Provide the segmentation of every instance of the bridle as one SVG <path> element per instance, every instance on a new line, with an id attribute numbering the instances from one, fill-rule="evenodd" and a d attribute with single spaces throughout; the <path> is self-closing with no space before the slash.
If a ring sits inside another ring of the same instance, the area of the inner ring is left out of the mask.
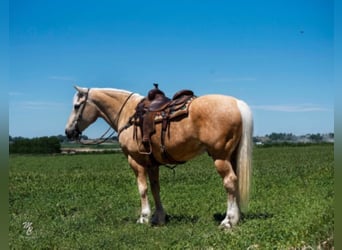
<path id="1" fill-rule="evenodd" d="M 81 103 L 79 105 L 79 110 L 78 115 L 76 120 L 75 129 L 79 136 L 79 138 L 82 134 L 81 130 L 79 128 L 78 123 L 82 118 L 83 112 L 85 108 L 86 104 L 88 100 L 88 96 L 90 89 L 91 88 L 88 88 L 86 93 L 84 93 L 85 97 L 85 100 Z"/>
<path id="2" fill-rule="evenodd" d="M 114 129 L 112 133 L 105 138 L 104 138 L 109 131 L 110 131 L 112 127 L 110 125 L 109 127 L 106 131 L 100 138 L 95 140 L 95 141 L 89 143 L 88 141 L 87 143 L 82 141 L 81 142 L 82 132 L 79 128 L 78 123 L 82 118 L 83 113 L 88 99 L 90 88 L 88 88 L 86 93 L 84 93 L 85 97 L 85 100 L 78 105 L 80 105 L 78 115 L 76 120 L 75 129 L 78 135 L 78 141 L 83 144 L 88 145 L 95 145 L 100 144 L 106 141 L 113 136 L 116 131 Z M 133 92 L 129 94 L 129 95 L 125 100 L 120 109 L 114 120 L 114 123 L 117 124 L 119 120 L 121 114 L 128 101 L 134 94 Z"/>

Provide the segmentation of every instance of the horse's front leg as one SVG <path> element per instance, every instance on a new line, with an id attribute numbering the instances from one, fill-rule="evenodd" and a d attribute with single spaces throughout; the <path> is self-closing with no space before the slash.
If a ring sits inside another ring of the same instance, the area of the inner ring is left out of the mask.
<path id="1" fill-rule="evenodd" d="M 138 218 L 137 223 L 146 224 L 144 223 L 149 223 L 149 221 L 151 213 L 150 207 L 147 194 L 148 189 L 147 186 L 147 173 L 146 168 L 138 164 L 135 160 L 130 157 L 128 157 L 128 159 L 129 163 L 135 174 L 137 182 L 139 192 L 141 201 L 141 211 L 139 219 Z"/>
<path id="2" fill-rule="evenodd" d="M 148 173 L 152 192 L 155 204 L 155 212 L 153 215 L 151 223 L 154 225 L 164 225 L 165 221 L 166 215 L 161 202 L 160 196 L 160 192 L 159 171 L 159 167 L 157 166 L 153 166 L 148 169 Z"/>
<path id="3" fill-rule="evenodd" d="M 229 229 L 236 225 L 240 218 L 240 211 L 238 203 L 237 178 L 232 167 L 231 163 L 227 160 L 215 160 L 215 165 L 218 172 L 221 176 L 223 180 L 223 184 L 226 190 L 227 194 L 227 210 L 226 215 L 220 225 L 220 228 L 225 229 Z"/>

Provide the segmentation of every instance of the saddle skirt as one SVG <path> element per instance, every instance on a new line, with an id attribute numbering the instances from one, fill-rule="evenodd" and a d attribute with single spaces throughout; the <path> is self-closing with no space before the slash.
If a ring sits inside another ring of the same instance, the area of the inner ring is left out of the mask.
<path id="1" fill-rule="evenodd" d="M 186 117 L 188 114 L 188 110 L 191 103 L 196 97 L 192 96 L 193 97 L 186 96 L 190 98 L 188 99 L 184 102 L 177 105 L 172 106 L 172 109 L 171 107 L 168 116 L 169 114 L 169 120 L 171 121 L 177 118 Z M 164 116 L 164 112 L 163 110 L 161 111 L 157 111 L 155 115 L 154 120 L 157 123 L 162 122 Z"/>

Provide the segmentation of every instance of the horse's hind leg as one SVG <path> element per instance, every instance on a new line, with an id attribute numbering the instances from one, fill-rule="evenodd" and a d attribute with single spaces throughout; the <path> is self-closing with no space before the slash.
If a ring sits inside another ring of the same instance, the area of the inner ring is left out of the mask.
<path id="1" fill-rule="evenodd" d="M 148 173 L 152 192 L 155 204 L 155 212 L 153 215 L 151 222 L 154 225 L 164 225 L 165 221 L 166 215 L 161 202 L 160 195 L 160 191 L 159 172 L 159 168 L 158 166 L 155 166 L 148 168 Z"/>
<path id="2" fill-rule="evenodd" d="M 226 190 L 228 198 L 227 201 L 227 210 L 226 215 L 224 219 L 220 224 L 220 228 L 227 229 L 231 228 L 239 222 L 240 213 L 237 198 L 238 191 L 237 186 L 237 177 L 233 169 L 231 164 L 228 160 L 216 159 L 215 161 L 215 165 L 218 172 L 221 176 L 223 180 L 223 184 Z"/>

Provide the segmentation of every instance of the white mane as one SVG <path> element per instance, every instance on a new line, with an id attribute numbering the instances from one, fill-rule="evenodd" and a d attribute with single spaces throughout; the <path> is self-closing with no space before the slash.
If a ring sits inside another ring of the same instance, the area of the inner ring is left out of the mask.
<path id="1" fill-rule="evenodd" d="M 133 92 L 121 89 L 111 88 L 90 88 L 96 90 L 108 91 L 119 92 L 127 94 L 131 94 Z M 140 97 L 142 96 L 138 93 L 135 93 L 132 95 Z"/>
<path id="2" fill-rule="evenodd" d="M 121 89 L 111 88 L 98 88 L 94 87 L 96 88 L 89 88 L 90 92 L 92 90 L 102 91 L 117 92 L 126 94 L 130 94 L 133 92 Z M 76 92 L 73 98 L 73 103 L 74 105 L 77 101 L 79 96 L 78 97 L 79 92 Z M 143 97 L 143 96 L 137 93 L 134 93 L 133 96 L 140 97 L 138 98 Z M 80 88 L 85 90 L 88 88 Z"/>

